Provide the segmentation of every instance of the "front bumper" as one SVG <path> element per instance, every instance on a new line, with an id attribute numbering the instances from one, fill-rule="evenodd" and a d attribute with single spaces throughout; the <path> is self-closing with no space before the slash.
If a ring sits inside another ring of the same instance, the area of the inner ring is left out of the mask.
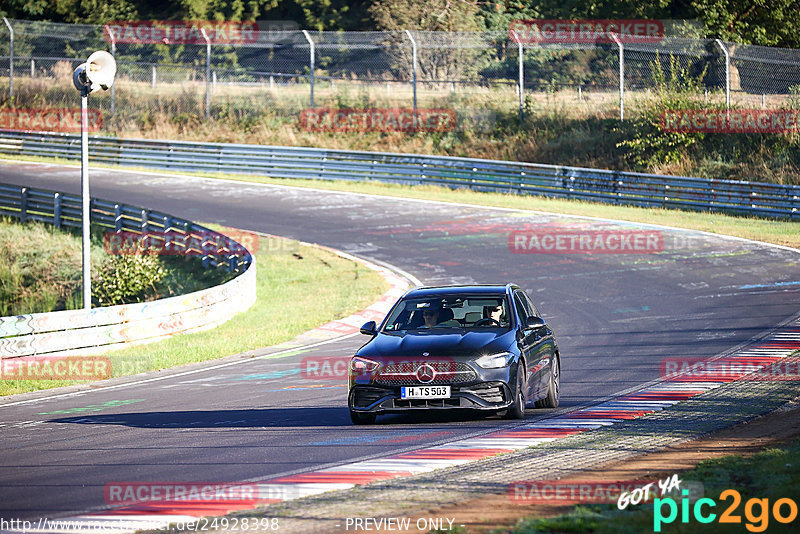
<path id="1" fill-rule="evenodd" d="M 451 385 L 451 397 L 446 399 L 400 399 L 400 386 L 356 385 L 350 390 L 348 403 L 351 410 L 361 413 L 397 413 L 424 410 L 443 410 L 462 409 L 492 411 L 506 408 L 512 403 L 513 395 L 507 383 L 499 381 L 492 381 L 461 385 Z"/>

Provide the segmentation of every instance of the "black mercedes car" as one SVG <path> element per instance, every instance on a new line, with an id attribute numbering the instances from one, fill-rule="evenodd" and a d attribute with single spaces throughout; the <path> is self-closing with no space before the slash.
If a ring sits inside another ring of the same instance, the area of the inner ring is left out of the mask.
<path id="1" fill-rule="evenodd" d="M 518 286 L 509 284 L 504 286 L 482 285 L 415 288 L 405 293 L 392 308 L 379 327 L 372 321 L 363 325 L 360 332 L 373 337 L 352 356 L 349 366 L 348 406 L 353 424 L 370 424 L 379 414 L 426 410 L 467 409 L 505 413 L 507 418 L 523 418 L 527 405 L 534 403 L 536 407 L 555 408 L 559 402 L 560 356 L 555 336 L 542 319 L 528 295 Z"/>

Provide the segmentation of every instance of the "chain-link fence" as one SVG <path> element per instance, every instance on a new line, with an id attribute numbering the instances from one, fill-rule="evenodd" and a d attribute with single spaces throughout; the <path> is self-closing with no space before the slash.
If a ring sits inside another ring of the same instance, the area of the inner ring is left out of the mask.
<path id="1" fill-rule="evenodd" d="M 92 95 L 92 107 L 100 109 L 108 122 L 147 121 L 150 114 L 163 113 L 179 121 L 188 115 L 222 118 L 264 114 L 295 116 L 305 108 L 444 108 L 455 111 L 460 119 L 504 113 L 512 116 L 557 109 L 569 114 L 630 117 L 636 113 L 636 105 L 674 85 L 690 84 L 705 102 L 749 108 L 781 108 L 794 103 L 800 84 L 800 50 L 779 49 L 702 39 L 663 37 L 654 42 L 525 43 L 504 32 L 317 32 L 271 28 L 254 34 L 252 39 L 232 44 L 211 40 L 176 43 L 129 39 L 112 25 L 74 25 L 5 19 L 0 28 L 0 95 L 10 97 L 6 107 L 42 106 L 73 107 L 77 99 L 71 80 L 71 71 L 95 50 L 110 50 L 119 64 L 113 91 Z"/>

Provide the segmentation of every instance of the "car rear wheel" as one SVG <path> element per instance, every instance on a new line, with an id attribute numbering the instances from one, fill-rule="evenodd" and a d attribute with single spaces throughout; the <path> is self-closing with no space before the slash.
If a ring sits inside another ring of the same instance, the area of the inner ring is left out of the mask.
<path id="1" fill-rule="evenodd" d="M 373 424 L 376 420 L 376 415 L 367 413 L 368 414 L 364 414 L 351 410 L 350 411 L 350 417 L 353 424 L 360 425 Z"/>
<path id="2" fill-rule="evenodd" d="M 505 416 L 506 419 L 523 419 L 525 414 L 525 408 L 526 402 L 524 394 L 524 388 L 525 380 L 523 363 L 521 360 L 517 372 L 517 382 L 514 394 L 514 401 L 511 406 L 507 409 Z"/>
<path id="3" fill-rule="evenodd" d="M 536 402 L 535 405 L 538 408 L 556 408 L 559 406 L 560 392 L 560 359 L 558 356 L 554 356 L 550 369 L 551 369 L 547 395 L 542 399 Z"/>

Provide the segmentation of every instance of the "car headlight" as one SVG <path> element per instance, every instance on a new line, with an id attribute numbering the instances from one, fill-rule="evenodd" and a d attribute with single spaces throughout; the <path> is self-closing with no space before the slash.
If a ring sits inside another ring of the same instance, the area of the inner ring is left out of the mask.
<path id="1" fill-rule="evenodd" d="M 351 359 L 350 364 L 350 370 L 357 373 L 371 373 L 379 367 L 379 363 L 362 357 L 355 356 Z"/>
<path id="2" fill-rule="evenodd" d="M 492 369 L 506 367 L 512 362 L 514 355 L 509 352 L 503 352 L 497 354 L 485 355 L 477 359 L 475 363 L 479 366 L 486 369 Z"/>

